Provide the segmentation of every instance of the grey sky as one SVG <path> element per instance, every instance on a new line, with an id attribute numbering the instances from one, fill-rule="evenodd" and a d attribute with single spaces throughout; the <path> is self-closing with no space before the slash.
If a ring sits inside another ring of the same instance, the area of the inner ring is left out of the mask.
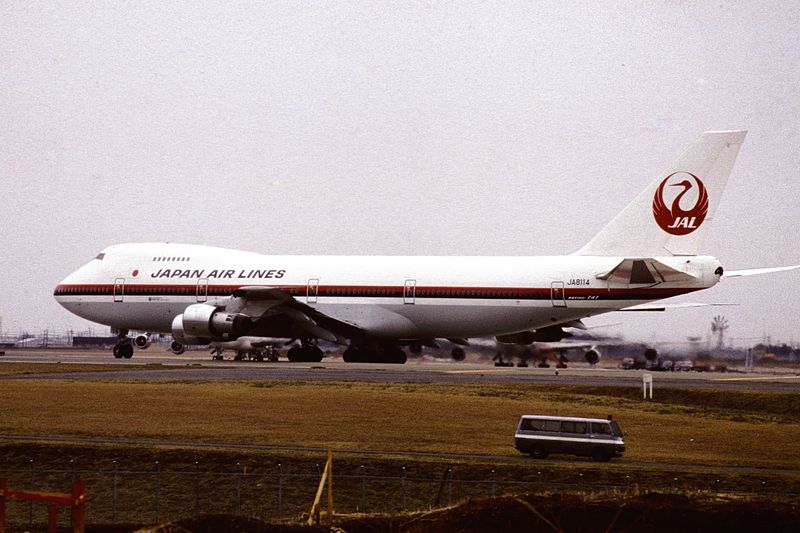
<path id="1" fill-rule="evenodd" d="M 69 314 L 52 300 L 52 287 L 106 246 L 117 242 L 164 241 L 210 244 L 267 253 L 544 255 L 570 253 L 584 244 L 705 129 L 749 129 L 705 248 L 729 269 L 800 263 L 797 244 L 800 153 L 800 5 L 796 2 L 745 2 L 545 3 L 344 3 L 200 5 L 196 3 L 8 2 L 0 5 L 0 250 L 0 313 L 5 331 L 84 328 L 89 324 Z M 728 316 L 732 336 L 798 340 L 800 273 L 733 279 L 688 301 L 739 302 L 734 308 L 675 311 L 665 314 L 620 314 L 594 319 L 590 323 L 623 322 L 618 330 L 636 337 L 704 335 L 714 313 Z"/>

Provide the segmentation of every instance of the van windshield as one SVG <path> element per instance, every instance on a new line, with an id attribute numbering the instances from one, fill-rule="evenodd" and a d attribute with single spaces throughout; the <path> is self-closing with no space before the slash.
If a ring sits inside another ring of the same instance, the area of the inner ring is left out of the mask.
<path id="1" fill-rule="evenodd" d="M 623 435 L 619 426 L 617 422 L 615 421 L 611 421 L 612 434 L 616 437 L 623 438 Z"/>

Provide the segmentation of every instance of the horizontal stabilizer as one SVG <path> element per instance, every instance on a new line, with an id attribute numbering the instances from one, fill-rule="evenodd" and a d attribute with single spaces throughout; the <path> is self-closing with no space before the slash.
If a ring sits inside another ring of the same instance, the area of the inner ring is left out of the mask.
<path id="1" fill-rule="evenodd" d="M 784 271 L 788 271 L 800 269 L 800 265 L 791 265 L 793 266 L 773 267 L 749 269 L 734 271 L 726 271 L 723 275 L 724 278 L 750 276 Z"/>
<path id="2" fill-rule="evenodd" d="M 596 275 L 597 279 L 634 284 L 656 284 L 664 282 L 687 282 L 697 280 L 694 276 L 671 267 L 652 258 L 643 258 L 639 259 L 625 258 L 613 268 L 607 272 Z"/>

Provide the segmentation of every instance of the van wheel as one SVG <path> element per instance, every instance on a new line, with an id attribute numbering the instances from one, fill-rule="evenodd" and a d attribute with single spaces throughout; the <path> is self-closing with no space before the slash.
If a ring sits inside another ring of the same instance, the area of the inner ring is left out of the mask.
<path id="1" fill-rule="evenodd" d="M 600 448 L 593 450 L 592 457 L 595 461 L 602 462 L 607 462 L 611 459 L 611 455 L 607 451 Z"/>
<path id="2" fill-rule="evenodd" d="M 529 453 L 531 457 L 538 459 L 545 459 L 548 455 L 548 453 L 544 450 L 540 448 L 532 448 Z"/>

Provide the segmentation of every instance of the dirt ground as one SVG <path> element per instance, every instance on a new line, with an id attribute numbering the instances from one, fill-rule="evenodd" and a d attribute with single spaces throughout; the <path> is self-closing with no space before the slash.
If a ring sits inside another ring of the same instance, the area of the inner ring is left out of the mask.
<path id="1" fill-rule="evenodd" d="M 469 532 L 546 531 L 584 533 L 609 531 L 648 532 L 701 531 L 750 532 L 754 531 L 793 532 L 800 530 L 800 515 L 797 504 L 739 502 L 719 498 L 705 499 L 652 493 L 624 499 L 601 500 L 575 496 L 554 495 L 546 497 L 531 495 L 512 496 L 468 501 L 454 507 L 422 513 L 408 513 L 392 515 L 365 515 L 336 517 L 332 529 L 325 526 L 314 527 L 286 524 L 268 524 L 251 519 L 224 515 L 195 517 L 191 519 L 140 530 L 161 533 L 236 531 L 243 533 L 290 533 L 304 531 L 332 531 L 352 533 L 393 532 L 402 533 Z"/>

